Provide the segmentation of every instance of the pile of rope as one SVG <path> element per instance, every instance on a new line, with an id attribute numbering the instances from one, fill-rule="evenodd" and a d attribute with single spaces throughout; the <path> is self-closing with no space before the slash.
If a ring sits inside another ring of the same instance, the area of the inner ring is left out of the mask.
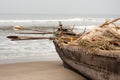
<path id="1" fill-rule="evenodd" d="M 100 38 L 98 39 L 93 42 L 92 42 L 88 40 L 81 40 L 79 43 L 79 45 L 82 45 L 82 47 L 87 48 L 85 49 L 98 48 L 104 50 L 115 50 L 115 48 L 107 39 L 103 38 Z"/>
<path id="2" fill-rule="evenodd" d="M 115 24 L 116 21 L 120 20 L 120 18 L 118 18 L 113 20 L 107 21 L 103 24 L 99 26 L 94 28 L 90 31 L 85 33 L 72 43 L 73 44 L 79 43 L 77 44 L 87 49 L 91 49 L 95 48 L 105 50 L 113 50 L 120 49 L 120 26 Z"/>

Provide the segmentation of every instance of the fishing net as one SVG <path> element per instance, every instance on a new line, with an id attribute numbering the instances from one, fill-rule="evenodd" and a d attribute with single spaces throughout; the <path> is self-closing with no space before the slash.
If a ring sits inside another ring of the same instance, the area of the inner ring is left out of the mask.
<path id="1" fill-rule="evenodd" d="M 94 28 L 89 32 L 87 32 L 85 33 L 72 43 L 73 44 L 79 43 L 78 44 L 78 45 L 87 49 L 91 49 L 95 48 L 105 50 L 113 50 L 120 49 L 120 27 L 119 25 L 115 25 L 114 21 L 115 22 L 119 20 L 120 20 L 120 18 L 118 18 L 113 20 L 107 21 L 103 24 L 100 26 Z"/>

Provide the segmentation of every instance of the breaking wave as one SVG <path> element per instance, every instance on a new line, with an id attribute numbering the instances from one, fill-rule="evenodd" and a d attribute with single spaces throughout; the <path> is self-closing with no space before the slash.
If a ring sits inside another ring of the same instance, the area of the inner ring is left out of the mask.
<path id="1" fill-rule="evenodd" d="M 101 23 L 105 21 L 105 19 L 103 18 L 72 18 L 70 19 L 50 19 L 46 20 L 48 19 L 44 20 L 38 20 L 40 19 L 36 20 L 28 20 L 30 19 L 26 20 L 0 20 L 0 24 L 1 28 L 3 26 L 11 26 L 15 25 L 28 26 L 57 26 L 59 21 L 61 21 L 62 22 L 64 26 L 77 25 L 75 26 L 84 25 L 89 25 L 93 24 L 91 25 L 95 24 L 96 25 Z"/>

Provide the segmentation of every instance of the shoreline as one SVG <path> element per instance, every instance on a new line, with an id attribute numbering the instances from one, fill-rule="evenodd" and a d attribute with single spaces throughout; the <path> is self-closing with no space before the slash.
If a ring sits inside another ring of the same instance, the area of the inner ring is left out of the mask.
<path id="1" fill-rule="evenodd" d="M 9 79 L 14 80 L 87 80 L 84 77 L 79 74 L 75 73 L 75 72 L 68 69 L 64 68 L 61 61 L 37 61 L 35 62 L 26 62 L 20 63 L 4 64 L 0 64 L 0 80 L 11 80 Z"/>

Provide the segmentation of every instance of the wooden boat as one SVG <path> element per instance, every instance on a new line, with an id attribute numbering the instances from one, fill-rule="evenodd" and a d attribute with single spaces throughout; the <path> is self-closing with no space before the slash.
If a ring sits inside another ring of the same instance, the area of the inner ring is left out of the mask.
<path id="1" fill-rule="evenodd" d="M 68 46 L 64 44 L 63 45 L 59 45 L 57 41 L 55 40 L 54 39 L 54 44 L 57 52 L 62 60 L 64 65 L 72 69 L 72 68 L 76 70 L 88 78 L 94 80 L 119 80 L 120 78 L 120 50 L 114 51 L 108 51 L 100 50 L 93 53 L 91 53 L 87 51 L 80 47 L 74 46 L 70 46 L 70 45 Z"/>
<path id="2" fill-rule="evenodd" d="M 80 46 L 74 45 L 69 45 L 63 42 L 60 42 L 59 39 L 56 39 L 53 41 L 57 52 L 59 55 L 59 56 L 63 62 L 63 65 L 66 67 L 76 71 L 82 74 L 86 77 L 91 80 L 120 80 L 120 49 L 118 50 L 104 50 L 98 49 L 94 51 L 90 51 L 79 45 Z"/>
<path id="3" fill-rule="evenodd" d="M 90 51 L 79 45 L 80 46 L 72 45 L 67 45 L 73 40 L 72 38 L 76 39 L 77 37 L 78 39 L 78 35 L 75 34 L 70 32 L 67 30 L 62 28 L 62 25 L 60 25 L 60 27 L 57 32 L 57 35 L 53 40 L 56 50 L 58 53 L 63 62 L 64 66 L 71 69 L 76 71 L 82 74 L 89 79 L 94 80 L 120 80 L 120 49 L 118 50 L 104 50 L 98 49 L 94 51 Z M 104 25 L 108 25 L 108 24 L 118 20 L 118 19 L 113 20 L 115 21 L 106 22 L 99 27 L 103 27 Z M 21 37 L 12 36 L 8 36 L 8 38 L 14 39 L 14 38 L 16 39 L 21 38 Z M 32 37 L 32 39 L 44 39 L 40 37 L 35 38 L 37 37 Z M 115 34 L 115 37 L 120 39 L 120 36 Z M 64 41 L 63 41 L 59 39 L 64 38 Z M 27 38 L 26 37 L 22 37 L 23 38 L 21 39 L 25 39 Z M 29 39 L 31 39 L 31 37 L 27 37 Z M 112 31 L 111 33 L 113 34 Z M 117 27 L 116 28 L 117 30 Z"/>

